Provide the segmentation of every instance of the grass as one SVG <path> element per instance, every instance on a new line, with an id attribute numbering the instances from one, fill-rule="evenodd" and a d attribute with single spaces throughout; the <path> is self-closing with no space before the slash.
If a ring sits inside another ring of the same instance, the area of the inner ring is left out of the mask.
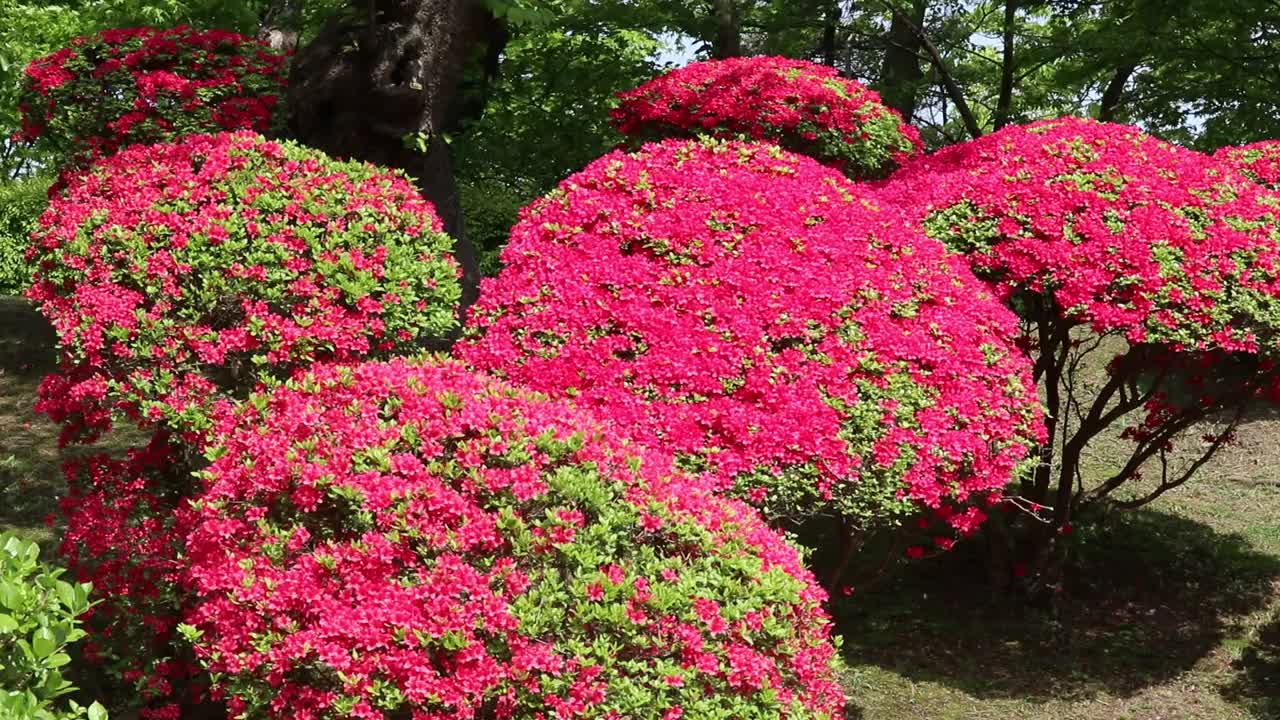
<path id="1" fill-rule="evenodd" d="M 837 610 L 852 706 L 848 717 L 863 720 L 1280 720 L 1280 442 L 1280 418 L 1259 418 L 1242 429 L 1240 444 L 1217 459 L 1198 479 L 1142 510 L 1112 517 L 1105 523 L 1079 523 L 1073 536 L 1077 559 L 1055 613 L 992 602 L 979 548 L 973 544 L 908 567 L 872 587 L 860 588 Z M 45 527 L 44 517 L 55 509 L 61 485 L 55 427 L 30 413 L 39 378 L 53 366 L 52 333 L 24 301 L 0 297 L 0 530 L 9 529 L 48 545 L 55 540 L 56 528 Z"/>

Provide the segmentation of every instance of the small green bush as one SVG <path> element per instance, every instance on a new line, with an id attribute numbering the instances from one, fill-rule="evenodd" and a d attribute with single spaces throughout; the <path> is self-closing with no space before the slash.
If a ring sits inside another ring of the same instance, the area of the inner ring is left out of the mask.
<path id="1" fill-rule="evenodd" d="M 38 175 L 18 180 L 0 183 L 0 295 L 20 295 L 30 283 L 32 269 L 24 257 L 30 241 L 30 235 L 47 204 L 47 192 L 51 182 L 50 178 Z"/>
<path id="2" fill-rule="evenodd" d="M 67 647 L 85 636 L 78 618 L 89 609 L 88 595 L 92 586 L 61 580 L 62 570 L 49 567 L 40 562 L 38 545 L 7 533 L 0 535 L 0 718 L 7 720 L 57 720 L 86 717 L 90 720 L 105 720 L 107 713 L 98 702 L 86 708 L 68 699 L 64 707 L 60 700 L 76 688 L 63 675 L 63 669 L 72 662 Z"/>

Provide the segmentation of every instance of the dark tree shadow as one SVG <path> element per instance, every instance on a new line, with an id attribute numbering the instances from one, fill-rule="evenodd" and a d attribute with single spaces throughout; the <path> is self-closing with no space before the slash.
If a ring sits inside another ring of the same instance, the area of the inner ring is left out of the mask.
<path id="1" fill-rule="evenodd" d="M 54 332 L 46 320 L 23 298 L 0 295 L 0 373 L 0 377 L 38 378 L 52 368 L 56 361 Z"/>
<path id="2" fill-rule="evenodd" d="M 1185 518 L 1147 509 L 1114 517 L 1102 528 L 1076 527 L 1075 564 L 1052 611 L 1032 609 L 1011 601 L 992 601 L 979 541 L 962 544 L 951 553 L 912 565 L 881 587 L 858 592 L 838 610 L 846 657 L 853 663 L 876 665 L 917 681 L 934 681 L 984 699 L 1086 700 L 1103 693 L 1124 698 L 1180 675 L 1219 646 L 1238 618 L 1265 607 L 1274 597 L 1274 581 L 1280 577 L 1280 558 L 1259 553 L 1241 535 L 1221 533 Z M 1258 657 L 1275 657 L 1276 645 L 1258 649 Z"/>
<path id="3" fill-rule="evenodd" d="M 1259 718 L 1280 718 L 1280 611 L 1276 611 L 1266 624 L 1259 628 L 1254 638 L 1242 652 L 1240 658 L 1232 665 L 1237 674 L 1233 681 L 1223 689 L 1222 694 L 1226 699 L 1247 707 Z"/>

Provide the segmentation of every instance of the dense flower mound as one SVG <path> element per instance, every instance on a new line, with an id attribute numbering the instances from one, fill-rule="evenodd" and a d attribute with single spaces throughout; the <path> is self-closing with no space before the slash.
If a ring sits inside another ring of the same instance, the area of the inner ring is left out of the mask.
<path id="1" fill-rule="evenodd" d="M 1268 140 L 1246 145 L 1222 148 L 1214 156 L 1233 166 L 1252 180 L 1271 190 L 1280 190 L 1280 140 Z"/>
<path id="2" fill-rule="evenodd" d="M 121 458 L 95 455 L 69 461 L 64 468 L 69 487 L 59 506 L 67 525 L 60 550 L 63 556 L 80 581 L 93 583 L 97 600 L 85 619 L 90 636 L 85 646 L 86 659 L 101 663 L 126 687 L 136 687 L 136 695 L 128 699 L 142 710 L 142 717 L 169 717 L 177 701 L 189 699 L 190 682 L 199 669 L 190 659 L 175 656 L 176 631 L 187 602 L 183 586 L 185 566 L 181 560 L 182 540 L 193 518 L 184 498 L 192 481 L 174 459 L 181 450 L 165 432 L 159 432 L 146 446 L 131 450 Z"/>
<path id="3" fill-rule="evenodd" d="M 359 359 L 413 347 L 424 338 L 438 337 L 453 329 L 459 296 L 458 269 L 434 211 L 403 176 L 365 164 L 335 161 L 318 152 L 288 143 L 274 143 L 248 132 L 189 137 L 177 144 L 133 146 L 94 164 L 52 202 L 34 236 L 30 257 L 38 266 L 30 294 L 57 331 L 65 356 L 63 377 L 46 381 L 57 390 L 44 396 L 65 407 L 45 409 L 57 417 L 92 411 L 92 405 L 142 414 L 149 419 L 179 421 L 182 428 L 198 426 L 210 398 L 220 391 L 245 391 L 264 379 L 282 377 L 319 359 Z M 89 409 L 71 404 L 76 398 L 94 401 Z"/>
<path id="4" fill-rule="evenodd" d="M 20 103 L 24 138 L 78 163 L 111 154 L 126 144 L 162 142 L 189 134 L 234 130 L 267 131 L 287 77 L 287 58 L 252 38 L 217 30 L 196 30 L 185 26 L 161 30 L 151 28 L 115 29 L 75 39 L 68 47 L 31 62 L 26 70 Z"/>
<path id="5" fill-rule="evenodd" d="M 504 255 L 505 271 L 485 283 L 458 355 L 476 366 L 553 395 L 575 397 L 648 446 L 673 451 L 686 466 L 712 469 L 777 518 L 836 513 L 861 525 L 915 511 L 921 504 L 939 510 L 959 531 L 971 530 L 983 517 L 976 506 L 957 513 L 954 504 L 1006 486 L 1040 429 L 1026 361 L 1012 345 L 1014 316 L 998 304 L 958 259 L 859 195 L 864 190 L 817 162 L 766 145 L 670 140 L 633 154 L 614 153 L 599 160 L 524 211 Z"/>
<path id="6" fill-rule="evenodd" d="M 856 82 L 841 78 L 833 67 L 779 57 L 751 57 L 700 62 L 672 71 L 620 96 L 622 102 L 611 115 L 621 133 L 645 141 L 665 138 L 710 135 L 769 141 L 837 167 L 853 178 L 882 177 L 922 148 L 918 133 L 895 111 L 882 104 L 877 93 Z"/>
<path id="7" fill-rule="evenodd" d="M 322 367 L 220 418 L 220 438 L 188 547 L 194 587 L 201 600 L 185 629 L 236 717 L 321 718 L 579 718 L 595 720 L 706 718 L 840 718 L 843 700 L 833 674 L 824 598 L 794 550 L 752 510 L 613 441 L 584 412 L 472 373 L 456 363 L 398 361 Z"/>
<path id="8" fill-rule="evenodd" d="M 1213 158 L 1162 142 L 1131 127 L 1065 118 L 1014 127 L 934 154 L 903 169 L 886 184 L 881 195 L 916 217 L 928 234 L 969 255 L 976 272 L 995 281 L 1001 293 L 1012 300 L 1021 292 L 1049 296 L 1056 307 L 1048 310 L 1101 332 L 1122 332 L 1131 343 L 1161 344 L 1174 349 L 1255 352 L 1280 340 L 1280 227 L 1275 221 L 1280 199 Z"/>

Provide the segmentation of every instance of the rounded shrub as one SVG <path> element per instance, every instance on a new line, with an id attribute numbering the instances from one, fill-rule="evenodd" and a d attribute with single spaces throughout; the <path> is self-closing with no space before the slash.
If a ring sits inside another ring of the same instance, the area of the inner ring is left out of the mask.
<path id="1" fill-rule="evenodd" d="M 1025 346 L 1033 358 L 1047 406 L 1049 440 L 1040 447 L 1037 472 L 1020 487 L 1026 505 L 1048 522 L 1029 523 L 1030 546 L 1014 549 L 1033 569 L 1016 574 L 1034 592 L 1047 592 L 1058 582 L 1072 519 L 1094 503 L 1136 508 L 1185 483 L 1226 444 L 1250 407 L 1275 398 L 1280 330 L 1280 198 L 1217 159 L 1157 140 L 1132 127 L 1068 118 L 1012 127 L 912 162 L 880 188 L 881 197 L 898 206 L 925 233 L 966 255 L 972 266 L 1022 318 Z M 1091 443 L 1118 435 L 1132 442 L 1119 462 L 1099 472 L 1084 472 Z M 1085 368 L 1103 366 L 1094 354 L 1110 355 L 1105 375 L 1086 392 Z M 1116 492 L 1141 476 L 1148 463 L 1156 468 L 1135 492 Z M 1176 440 L 1188 439 L 1182 457 L 1171 455 Z"/>
<path id="2" fill-rule="evenodd" d="M 23 130 L 19 136 L 67 162 L 78 164 L 111 154 L 126 144 L 162 142 L 190 134 L 238 130 L 267 131 L 287 78 L 287 58 L 252 38 L 226 31 L 193 29 L 183 26 L 169 29 L 140 28 L 107 30 L 73 40 L 69 46 L 31 62 L 27 67 L 19 100 Z"/>
<path id="3" fill-rule="evenodd" d="M 1215 153 L 1215 157 L 1232 166 L 1256 182 L 1273 191 L 1280 190 L 1280 140 L 1266 140 L 1241 146 L 1225 147 Z"/>
<path id="4" fill-rule="evenodd" d="M 919 134 L 894 110 L 882 104 L 879 95 L 859 83 L 840 77 L 834 67 L 780 57 L 750 57 L 698 62 L 662 75 L 635 89 L 620 94 L 621 104 L 610 114 L 618 130 L 642 142 L 673 137 L 713 136 L 767 141 L 834 166 L 854 179 L 881 177 L 922 149 Z"/>
<path id="5" fill-rule="evenodd" d="M 85 637 L 78 618 L 89 609 L 90 585 L 62 580 L 63 571 L 41 563 L 39 546 L 9 533 L 0 536 L 0 716 L 9 720 L 69 720 L 86 717 L 90 720 L 105 720 L 106 712 L 98 702 L 86 709 L 67 697 L 75 688 L 63 674 L 71 663 L 70 646 Z"/>
<path id="6" fill-rule="evenodd" d="M 751 510 L 618 441 L 581 411 L 470 372 L 456 363 L 398 361 L 322 367 L 221 417 L 195 528 L 187 540 L 191 575 L 200 600 L 185 630 L 235 716 L 293 718 L 644 718 L 838 718 L 844 703 L 834 673 L 822 595 L 795 551 Z"/>
<path id="7" fill-rule="evenodd" d="M 859 528 L 895 521 L 925 505 L 965 533 L 982 521 L 981 499 L 1007 485 L 1040 431 L 1028 364 L 1013 346 L 1014 319 L 943 246 L 907 229 L 836 171 L 776 147 L 735 142 L 670 140 L 633 154 L 614 153 L 599 160 L 524 211 L 503 256 L 504 270 L 485 282 L 457 355 L 478 367 L 558 397 L 573 397 L 645 445 L 672 451 L 688 469 L 709 469 L 778 520 L 837 515 Z"/>
<path id="8" fill-rule="evenodd" d="M 1159 140 L 1129 126 L 1070 118 L 1010 127 L 969 143 L 944 149 L 906 167 L 881 189 L 881 197 L 900 206 L 928 235 L 967 255 L 978 275 L 991 280 L 1003 298 L 1042 296 L 1053 302 L 1048 311 L 1101 332 L 1119 331 L 1131 343 L 1161 344 L 1184 351 L 1215 350 L 1254 352 L 1277 343 L 1280 326 L 1280 226 L 1276 221 L 1280 200 L 1212 158 Z M 1029 303 L 1014 301 L 1024 315 L 1036 309 Z"/>
<path id="9" fill-rule="evenodd" d="M 77 397 L 93 400 L 93 405 L 175 423 L 182 429 L 201 429 L 209 400 L 228 393 L 242 395 L 259 382 L 283 377 L 315 361 L 357 359 L 398 352 L 452 331 L 460 294 L 457 267 L 435 211 L 402 175 L 359 163 L 335 161 L 317 151 L 243 132 L 187 137 L 180 143 L 129 147 L 80 173 L 42 216 L 29 256 L 37 268 L 30 294 L 57 331 L 64 354 L 64 376 L 49 380 L 59 391 L 47 394 L 46 412 L 65 420 L 94 410 L 69 401 Z"/>

